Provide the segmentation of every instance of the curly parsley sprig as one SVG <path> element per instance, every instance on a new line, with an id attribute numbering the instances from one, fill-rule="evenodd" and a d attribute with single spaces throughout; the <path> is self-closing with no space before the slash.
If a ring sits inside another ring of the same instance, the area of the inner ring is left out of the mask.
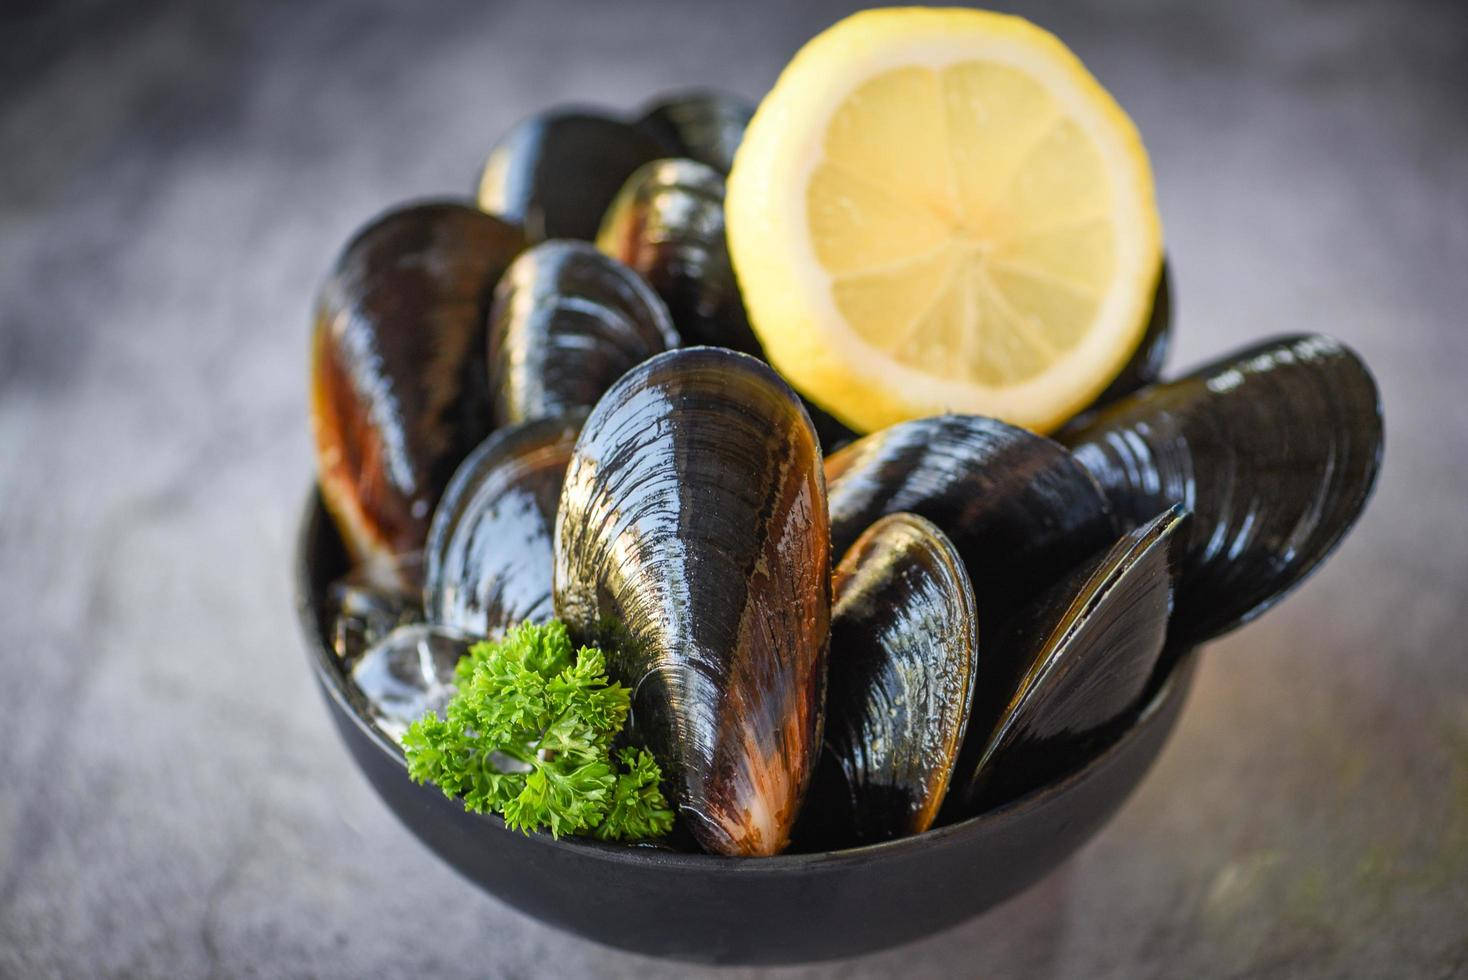
<path id="1" fill-rule="evenodd" d="M 605 840 L 645 839 L 664 835 L 672 828 L 673 814 L 659 788 L 660 769 L 646 750 L 625 748 L 613 754 L 612 743 L 625 725 L 631 701 L 626 687 L 608 682 L 603 652 L 587 646 L 574 653 L 564 623 L 553 621 L 542 625 L 522 624 L 496 643 L 477 643 L 456 666 L 457 691 L 442 718 L 431 714 L 413 723 L 402 738 L 411 777 L 416 783 L 435 782 L 448 797 L 459 797 L 470 812 L 501 812 L 508 827 L 526 832 L 546 827 L 553 836 L 588 833 Z"/>

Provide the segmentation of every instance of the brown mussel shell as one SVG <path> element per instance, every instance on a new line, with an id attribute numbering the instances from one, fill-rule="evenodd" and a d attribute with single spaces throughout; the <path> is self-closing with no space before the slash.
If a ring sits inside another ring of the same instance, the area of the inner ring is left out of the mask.
<path id="1" fill-rule="evenodd" d="M 565 480 L 555 533 L 555 611 L 577 641 L 598 643 L 607 653 L 609 672 L 633 691 L 633 735 L 657 757 L 674 802 L 703 849 L 729 855 L 773 855 L 785 847 L 820 752 L 829 625 L 830 552 L 824 484 L 815 434 L 797 397 L 770 367 L 753 358 L 720 348 L 698 347 L 663 353 L 629 371 L 599 401 L 582 429 Z"/>
<path id="2" fill-rule="evenodd" d="M 822 758 L 796 834 L 805 849 L 832 849 L 922 833 L 931 825 L 945 796 L 967 725 L 977 666 L 980 633 L 974 595 L 957 549 L 934 524 L 916 515 L 901 513 L 884 516 L 859 537 L 834 571 L 825 735 Z"/>
<path id="3" fill-rule="evenodd" d="M 637 127 L 676 149 L 677 155 L 693 159 L 727 175 L 731 168 L 734 155 L 755 109 L 753 104 L 737 96 L 713 91 L 692 91 L 668 96 L 652 105 L 636 123 Z"/>
<path id="4" fill-rule="evenodd" d="M 673 149 L 651 135 L 622 120 L 593 111 L 552 111 L 522 120 L 493 147 L 481 174 L 477 198 L 480 208 L 521 224 L 531 241 L 565 238 L 594 239 L 606 208 L 628 177 L 644 163 L 669 155 Z"/>
<path id="5" fill-rule="evenodd" d="M 464 461 L 446 489 L 430 528 L 425 553 L 424 607 L 429 621 L 480 637 L 496 639 L 522 621 L 542 623 L 553 616 L 552 591 L 553 531 L 564 475 L 584 415 L 528 422 L 493 433 Z"/>
<path id="6" fill-rule="evenodd" d="M 467 205 L 437 201 L 387 211 L 359 232 L 340 254 L 318 295 L 312 344 L 310 406 L 322 494 L 355 561 L 378 571 L 383 582 L 402 583 L 397 558 L 420 550 L 438 497 L 457 464 L 491 430 L 490 398 L 484 374 L 484 319 L 494 284 L 524 244 L 517 228 Z"/>
<path id="7" fill-rule="evenodd" d="M 1018 796 L 1059 776 L 1091 756 L 1126 725 L 1129 712 L 1140 705 L 1166 641 L 1174 587 L 1175 542 L 1188 518 L 1184 508 L 1173 507 L 1130 532 L 1027 605 L 986 639 L 981 655 L 969 735 L 959 759 L 950 796 L 959 815 L 970 815 Z"/>
<path id="8" fill-rule="evenodd" d="M 1194 514 L 1180 566 L 1173 637 L 1180 644 L 1196 644 L 1240 626 L 1274 604 L 1318 566 L 1355 522 L 1372 491 L 1382 454 L 1382 418 L 1376 384 L 1357 355 L 1337 341 L 1317 334 L 1269 340 L 1204 366 L 1183 379 L 1146 388 L 1100 411 L 1090 423 L 1064 436 L 1079 461 L 1096 476 L 1122 520 L 1134 522 L 1178 502 Z"/>
<path id="9" fill-rule="evenodd" d="M 495 290 L 489 321 L 489 385 L 494 394 L 494 419 L 500 427 L 589 410 L 612 383 L 633 366 L 680 343 L 664 303 L 637 274 L 582 241 L 558 240 L 545 242 L 523 252 L 507 270 Z"/>
<path id="10" fill-rule="evenodd" d="M 858 440 L 826 459 L 832 542 L 837 554 L 843 554 L 866 528 L 883 515 L 906 510 L 931 520 L 954 542 L 964 559 L 985 622 L 1000 622 L 1023 601 L 1043 590 L 1114 539 L 1116 532 L 1106 500 L 1092 478 L 1063 447 L 1043 437 L 984 416 L 945 415 L 899 423 Z"/>
<path id="11" fill-rule="evenodd" d="M 723 207 L 725 187 L 723 175 L 704 164 L 689 159 L 665 159 L 649 163 L 635 172 L 609 207 L 596 240 L 599 249 L 641 275 L 666 303 L 676 328 L 686 344 L 721 346 L 762 357 L 762 349 L 750 327 L 727 251 Z"/>

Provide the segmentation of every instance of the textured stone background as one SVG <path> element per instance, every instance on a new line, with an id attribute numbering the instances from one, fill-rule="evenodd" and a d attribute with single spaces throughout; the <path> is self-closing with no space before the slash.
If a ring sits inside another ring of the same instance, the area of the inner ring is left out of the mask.
<path id="1" fill-rule="evenodd" d="M 488 144 L 516 118 L 567 99 L 631 106 L 660 90 L 696 82 L 759 96 L 801 41 L 839 16 L 837 4 L 543 4 L 190 4 L 180 3 L 4 4 L 0 26 L 0 975 L 304 975 L 685 976 L 691 971 L 606 950 L 539 926 L 472 889 L 417 844 L 374 797 L 332 734 L 302 657 L 288 593 L 293 523 L 312 468 L 303 416 L 307 315 L 316 280 L 353 227 L 387 204 L 422 194 L 467 191 Z M 1136 118 L 1152 152 L 1177 280 L 1180 366 L 1266 333 L 1321 328 L 1358 347 L 1379 374 L 1388 418 L 1387 462 L 1372 508 L 1329 566 L 1276 612 L 1211 648 L 1181 726 L 1150 777 L 1107 829 L 1047 881 L 969 925 L 893 953 L 778 976 L 1451 976 L 1468 974 L 1468 397 L 1468 9 L 1461 4 L 1121 2 L 1025 6 L 1024 11 L 1068 39 Z"/>

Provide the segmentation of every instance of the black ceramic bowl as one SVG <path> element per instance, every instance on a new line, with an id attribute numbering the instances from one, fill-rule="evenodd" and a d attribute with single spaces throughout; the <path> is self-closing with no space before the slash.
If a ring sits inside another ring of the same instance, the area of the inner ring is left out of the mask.
<path id="1" fill-rule="evenodd" d="M 356 710 L 340 665 L 330 648 L 320 612 L 327 585 L 348 570 L 343 546 L 315 491 L 305 510 L 297 554 L 297 597 L 308 657 L 340 735 L 372 786 L 408 828 L 450 865 L 494 896 L 544 922 L 606 944 L 653 956 L 717 963 L 775 964 L 850 956 L 910 941 L 968 919 L 1040 879 L 1096 832 L 1140 781 L 1172 730 L 1191 683 L 1196 654 L 1184 655 L 1127 731 L 1086 766 L 999 809 L 913 837 L 839 852 L 743 859 L 691 854 L 508 831 L 498 816 L 469 814 L 434 787 L 411 783 L 400 749 Z"/>

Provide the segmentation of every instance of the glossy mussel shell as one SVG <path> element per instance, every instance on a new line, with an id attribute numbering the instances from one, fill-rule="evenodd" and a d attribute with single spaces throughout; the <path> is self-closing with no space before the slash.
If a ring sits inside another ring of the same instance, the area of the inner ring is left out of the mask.
<path id="1" fill-rule="evenodd" d="M 723 176 L 707 165 L 689 159 L 664 159 L 647 164 L 635 172 L 610 206 L 597 236 L 597 248 L 639 273 L 666 303 L 678 333 L 688 345 L 704 344 L 727 347 L 760 357 L 763 352 L 748 322 L 727 250 L 723 208 L 725 185 Z"/>
<path id="2" fill-rule="evenodd" d="M 543 622 L 552 617 L 553 531 L 563 480 L 583 415 L 528 422 L 495 432 L 464 461 L 447 488 L 434 517 L 427 540 L 424 606 L 429 621 L 480 637 L 498 638 L 520 621 Z"/>
<path id="3" fill-rule="evenodd" d="M 589 410 L 614 381 L 635 365 L 680 343 L 664 304 L 638 275 L 585 242 L 559 240 L 542 243 L 522 253 L 504 274 L 496 289 L 489 319 L 489 384 L 494 394 L 495 421 L 502 426 Z"/>
<path id="4" fill-rule="evenodd" d="M 489 154 L 479 182 L 478 201 L 482 209 L 522 224 L 532 242 L 558 238 L 594 239 L 606 207 L 634 170 L 646 162 L 669 155 L 673 149 L 650 134 L 622 120 L 594 111 L 569 110 L 543 113 L 520 122 L 501 139 Z"/>
<path id="5" fill-rule="evenodd" d="M 916 513 L 938 525 L 962 554 L 985 621 L 1000 621 L 1024 601 L 1050 585 L 1116 537 L 1107 502 L 1091 476 L 1060 445 L 1022 429 L 982 416 L 946 415 L 899 423 L 858 440 L 826 459 L 832 543 L 840 555 L 880 516 L 901 511 Z"/>
<path id="6" fill-rule="evenodd" d="M 353 557 L 389 583 L 401 584 L 401 556 L 420 551 L 437 498 L 458 463 L 491 429 L 490 399 L 484 372 L 484 319 L 494 285 L 523 243 L 518 229 L 471 207 L 456 203 L 428 203 L 391 210 L 363 228 L 341 253 L 318 293 L 312 344 L 310 402 L 321 490 Z"/>
<path id="7" fill-rule="evenodd" d="M 1205 366 L 1182 379 L 1144 389 L 1100 411 L 1090 423 L 1064 436 L 1078 459 L 1097 477 L 1121 518 L 1134 522 L 1171 504 L 1183 503 L 1193 514 L 1180 569 L 1174 632 L 1179 643 L 1193 644 L 1225 632 L 1253 618 L 1282 597 L 1324 559 L 1359 517 L 1374 484 L 1382 453 L 1382 420 L 1376 384 L 1360 359 L 1340 342 L 1316 334 L 1269 340 Z"/>
<path id="8" fill-rule="evenodd" d="M 785 847 L 819 753 L 829 625 L 830 550 L 824 485 L 815 433 L 798 399 L 772 369 L 755 359 L 720 348 L 698 347 L 664 353 L 636 367 L 614 385 L 592 411 L 577 442 L 565 481 L 555 532 L 555 611 L 579 642 L 595 642 L 608 652 L 612 676 L 633 690 L 633 734 L 656 755 L 677 808 L 701 846 L 715 854 L 768 855 Z"/>
<path id="9" fill-rule="evenodd" d="M 734 154 L 754 113 L 754 105 L 738 96 L 712 91 L 693 91 L 672 94 L 651 105 L 635 125 L 676 150 L 677 155 L 693 159 L 727 175 L 731 167 Z"/>
<path id="10" fill-rule="evenodd" d="M 961 754 L 950 793 L 954 815 L 966 816 L 1016 797 L 1059 776 L 1088 759 L 1126 726 L 1132 711 L 1139 706 L 1165 645 L 1174 587 L 1175 542 L 1187 521 L 1186 510 L 1175 506 L 1128 533 L 1025 606 L 996 631 L 990 631 L 982 648 L 968 738 Z"/>
<path id="11" fill-rule="evenodd" d="M 841 560 L 833 575 L 833 597 L 824 752 L 796 835 L 805 849 L 830 849 L 921 833 L 933 823 L 946 792 L 968 721 L 979 650 L 978 614 L 971 586 L 957 550 L 934 524 L 916 515 L 901 513 L 882 518 L 863 534 Z"/>

